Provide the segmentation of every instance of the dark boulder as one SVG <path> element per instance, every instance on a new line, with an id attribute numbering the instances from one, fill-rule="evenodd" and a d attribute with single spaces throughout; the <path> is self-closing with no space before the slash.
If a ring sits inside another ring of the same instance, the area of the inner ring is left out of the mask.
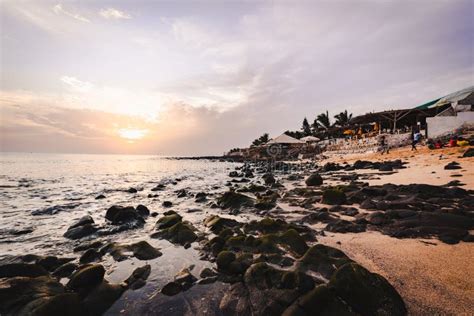
<path id="1" fill-rule="evenodd" d="M 143 218 L 139 215 L 134 207 L 130 206 L 125 207 L 121 206 L 114 205 L 108 209 L 105 216 L 112 224 L 117 225 L 133 221 L 143 222 Z"/>
<path id="2" fill-rule="evenodd" d="M 82 303 L 85 308 L 88 312 L 88 315 L 95 316 L 100 316 L 112 306 L 115 301 L 120 298 L 125 289 L 121 285 L 117 284 L 111 284 L 104 280 L 99 285 L 92 289 L 84 299 Z"/>
<path id="3" fill-rule="evenodd" d="M 0 278 L 9 277 L 36 277 L 40 276 L 49 275 L 46 269 L 40 265 L 27 263 L 17 262 L 10 263 L 0 263 Z"/>
<path id="4" fill-rule="evenodd" d="M 454 162 L 449 163 L 446 165 L 445 165 L 444 169 L 447 170 L 451 170 L 462 169 L 462 167 L 457 162 L 453 161 Z"/>
<path id="5" fill-rule="evenodd" d="M 467 148 L 466 153 L 465 151 L 462 157 L 464 158 L 469 157 L 474 157 L 474 147 L 472 147 L 468 149 Z"/>
<path id="6" fill-rule="evenodd" d="M 94 264 L 92 265 L 88 265 L 84 266 L 72 274 L 70 279 L 66 286 L 67 288 L 80 293 L 86 292 L 90 290 L 102 282 L 105 272 L 105 270 L 103 266 L 99 264 Z"/>
<path id="7" fill-rule="evenodd" d="M 183 290 L 181 284 L 180 284 L 176 282 L 170 282 L 164 286 L 161 290 L 161 293 L 168 296 L 173 296 L 179 293 Z"/>
<path id="8" fill-rule="evenodd" d="M 144 286 L 151 272 L 151 267 L 150 265 L 146 265 L 135 269 L 129 277 L 125 282 L 125 283 L 129 289 L 135 290 Z"/>
<path id="9" fill-rule="evenodd" d="M 404 303 L 401 297 L 398 293 L 385 278 L 377 274 L 370 272 L 356 263 L 348 263 L 337 270 L 332 277 L 328 285 L 329 288 L 334 289 L 335 293 L 347 303 L 357 313 L 363 315 L 406 315 L 407 311 Z"/>
<path id="10" fill-rule="evenodd" d="M 69 229 L 64 233 L 64 237 L 68 238 L 69 239 L 79 239 L 90 235 L 95 233 L 98 229 L 94 226 L 90 224 L 85 224 L 87 225 L 80 226 L 75 228 Z"/>
<path id="11" fill-rule="evenodd" d="M 228 191 L 218 198 L 217 202 L 218 206 L 224 209 L 230 208 L 233 209 L 238 209 L 242 207 L 250 207 L 254 205 L 254 200 L 251 198 L 245 195 L 232 191 Z"/>
<path id="12" fill-rule="evenodd" d="M 323 180 L 319 173 L 312 173 L 305 181 L 306 185 L 309 186 L 318 186 L 323 184 Z"/>
<path id="13" fill-rule="evenodd" d="M 346 194 L 341 190 L 334 188 L 329 188 L 325 190 L 324 189 L 321 203 L 332 205 L 336 205 L 345 204 L 347 199 L 346 198 Z"/>
<path id="14" fill-rule="evenodd" d="M 94 220 L 93 219 L 90 215 L 86 215 L 82 217 L 77 221 L 70 226 L 69 229 L 74 228 L 81 226 L 83 226 L 87 224 L 94 224 Z"/>
<path id="15" fill-rule="evenodd" d="M 140 216 L 145 217 L 149 216 L 150 214 L 150 210 L 145 206 L 141 204 L 136 207 L 136 211 Z"/>

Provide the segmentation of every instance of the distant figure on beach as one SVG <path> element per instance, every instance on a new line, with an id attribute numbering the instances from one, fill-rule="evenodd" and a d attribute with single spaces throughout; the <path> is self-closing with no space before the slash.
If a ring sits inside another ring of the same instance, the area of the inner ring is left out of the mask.
<path id="1" fill-rule="evenodd" d="M 381 154 L 387 153 L 388 155 L 389 151 L 389 148 L 384 135 L 382 135 L 379 140 L 379 144 L 381 148 Z"/>
<path id="2" fill-rule="evenodd" d="M 413 134 L 412 142 L 412 146 L 411 150 L 413 151 L 413 150 L 417 151 L 417 150 L 416 146 L 418 142 L 420 142 L 422 136 L 420 132 L 418 131 Z"/>

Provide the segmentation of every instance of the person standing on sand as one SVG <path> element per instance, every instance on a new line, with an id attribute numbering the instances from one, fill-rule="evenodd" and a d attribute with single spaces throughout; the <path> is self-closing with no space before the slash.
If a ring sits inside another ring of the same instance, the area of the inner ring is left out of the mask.
<path id="1" fill-rule="evenodd" d="M 382 135 L 379 140 L 379 144 L 381 148 L 381 155 L 385 154 L 384 153 L 388 154 L 389 152 L 389 148 L 384 135 Z"/>

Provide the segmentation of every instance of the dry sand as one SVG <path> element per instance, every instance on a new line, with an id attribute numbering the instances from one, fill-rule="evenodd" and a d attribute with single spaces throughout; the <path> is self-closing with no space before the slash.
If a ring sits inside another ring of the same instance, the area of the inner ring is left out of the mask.
<path id="1" fill-rule="evenodd" d="M 403 297 L 411 315 L 474 315 L 474 244 L 462 242 L 455 245 L 449 245 L 433 239 L 398 239 L 383 235 L 377 232 L 367 232 L 356 234 L 342 234 L 328 233 L 326 237 L 318 237 L 320 242 L 343 250 L 346 254 L 372 271 L 382 274 L 390 281 Z M 458 158 L 466 149 L 455 148 L 436 150 L 421 148 L 416 152 L 411 152 L 409 148 L 393 150 L 389 155 L 370 154 L 339 157 L 332 157 L 330 161 L 346 161 L 352 164 L 357 158 L 371 161 L 400 159 L 409 161 L 408 169 L 403 169 L 392 175 L 382 176 L 380 180 L 371 180 L 371 184 L 390 183 L 400 184 L 423 183 L 439 185 L 447 183 L 452 180 L 457 179 L 466 184 L 463 188 L 468 189 L 474 189 L 474 158 Z M 451 161 L 458 161 L 464 169 L 458 170 L 443 170 L 444 166 Z M 462 174 L 462 177 L 451 177 L 452 174 Z"/>

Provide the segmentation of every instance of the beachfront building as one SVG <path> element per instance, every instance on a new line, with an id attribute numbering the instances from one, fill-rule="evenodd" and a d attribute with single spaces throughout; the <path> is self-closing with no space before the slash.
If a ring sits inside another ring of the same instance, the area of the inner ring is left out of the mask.
<path id="1" fill-rule="evenodd" d="M 471 87 L 452 93 L 444 97 L 436 99 L 432 101 L 417 107 L 417 109 L 426 110 L 428 109 L 443 108 L 443 110 L 433 117 L 427 118 L 427 137 L 433 139 L 443 137 L 448 137 L 452 135 L 461 134 L 465 130 L 474 130 L 474 86 Z"/>

